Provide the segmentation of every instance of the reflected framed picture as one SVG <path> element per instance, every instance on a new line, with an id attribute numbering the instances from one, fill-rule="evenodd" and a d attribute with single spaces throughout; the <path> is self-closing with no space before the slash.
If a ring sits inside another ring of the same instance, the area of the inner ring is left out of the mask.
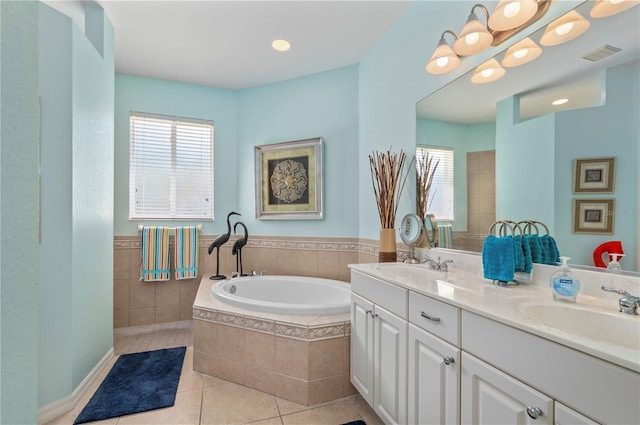
<path id="1" fill-rule="evenodd" d="M 310 139 L 272 144 L 255 146 L 255 176 L 256 218 L 260 220 L 315 220 L 323 218 L 322 199 L 322 172 L 323 168 L 322 155 L 323 139 L 319 137 Z"/>
<path id="2" fill-rule="evenodd" d="M 614 193 L 615 167 L 615 157 L 609 157 L 607 158 L 596 158 L 576 159 L 574 162 L 574 182 L 573 193 Z"/>
<path id="3" fill-rule="evenodd" d="M 614 230 L 615 203 L 615 199 L 573 199 L 573 233 L 598 234 L 613 234 Z"/>

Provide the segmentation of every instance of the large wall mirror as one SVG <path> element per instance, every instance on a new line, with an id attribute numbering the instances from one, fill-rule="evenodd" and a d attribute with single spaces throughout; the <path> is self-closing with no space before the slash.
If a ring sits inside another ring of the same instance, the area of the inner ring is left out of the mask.
<path id="1" fill-rule="evenodd" d="M 593 266 L 593 251 L 607 241 L 621 241 L 625 254 L 621 264 L 624 271 L 640 271 L 638 249 L 640 208 L 638 190 L 640 179 L 638 168 L 640 136 L 640 6 L 615 15 L 597 19 L 589 15 L 595 2 L 590 0 L 580 5 L 574 10 L 590 21 L 590 27 L 584 34 L 564 44 L 542 48 L 542 53 L 537 59 L 521 66 L 509 68 L 501 79 L 488 84 L 474 84 L 470 81 L 473 70 L 417 103 L 417 145 L 454 148 L 454 192 L 453 249 L 479 252 L 491 224 L 498 219 L 515 220 L 536 220 L 545 224 L 556 241 L 562 255 L 571 257 L 571 264 Z M 573 186 L 575 161 L 589 158 L 615 158 L 614 191 L 602 193 L 576 193 Z M 574 205 L 579 201 L 599 202 L 613 199 L 614 207 L 610 214 L 613 226 L 612 233 L 594 233 L 583 227 L 574 229 Z M 539 46 L 543 29 L 528 35 Z M 552 106 L 551 102 L 559 98 L 570 99 L 564 105 Z M 505 55 L 503 51 L 494 58 L 500 63 Z M 525 38 L 526 30 L 515 38 Z M 582 57 L 594 53 L 589 60 Z"/>

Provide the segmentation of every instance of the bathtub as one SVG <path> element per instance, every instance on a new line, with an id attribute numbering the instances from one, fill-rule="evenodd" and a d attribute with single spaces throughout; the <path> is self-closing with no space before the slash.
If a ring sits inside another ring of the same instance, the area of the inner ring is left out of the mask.
<path id="1" fill-rule="evenodd" d="M 239 277 L 215 283 L 211 288 L 211 295 L 218 300 L 230 305 L 254 311 L 279 314 L 297 315 L 328 314 L 347 313 L 350 309 L 350 286 L 346 283 L 334 280 L 308 277 L 267 275 L 269 276 L 257 276 Z"/>

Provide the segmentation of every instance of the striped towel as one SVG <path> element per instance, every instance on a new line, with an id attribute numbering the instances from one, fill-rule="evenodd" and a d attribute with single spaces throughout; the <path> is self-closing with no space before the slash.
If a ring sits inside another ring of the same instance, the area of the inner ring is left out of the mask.
<path id="1" fill-rule="evenodd" d="M 196 226 L 175 227 L 175 280 L 196 278 L 198 274 L 198 231 Z"/>
<path id="2" fill-rule="evenodd" d="M 140 280 L 145 281 L 165 281 L 170 279 L 169 250 L 169 227 L 150 226 L 142 228 L 142 254 L 140 270 Z"/>
<path id="3" fill-rule="evenodd" d="M 452 248 L 452 224 L 438 224 L 438 247 L 443 248 Z"/>

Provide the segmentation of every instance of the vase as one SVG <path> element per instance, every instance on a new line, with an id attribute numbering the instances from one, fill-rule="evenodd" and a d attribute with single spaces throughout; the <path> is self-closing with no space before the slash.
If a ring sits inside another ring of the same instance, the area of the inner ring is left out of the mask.
<path id="1" fill-rule="evenodd" d="M 379 262 L 397 262 L 396 241 L 396 230 L 392 228 L 384 228 L 380 230 L 379 245 Z"/>

